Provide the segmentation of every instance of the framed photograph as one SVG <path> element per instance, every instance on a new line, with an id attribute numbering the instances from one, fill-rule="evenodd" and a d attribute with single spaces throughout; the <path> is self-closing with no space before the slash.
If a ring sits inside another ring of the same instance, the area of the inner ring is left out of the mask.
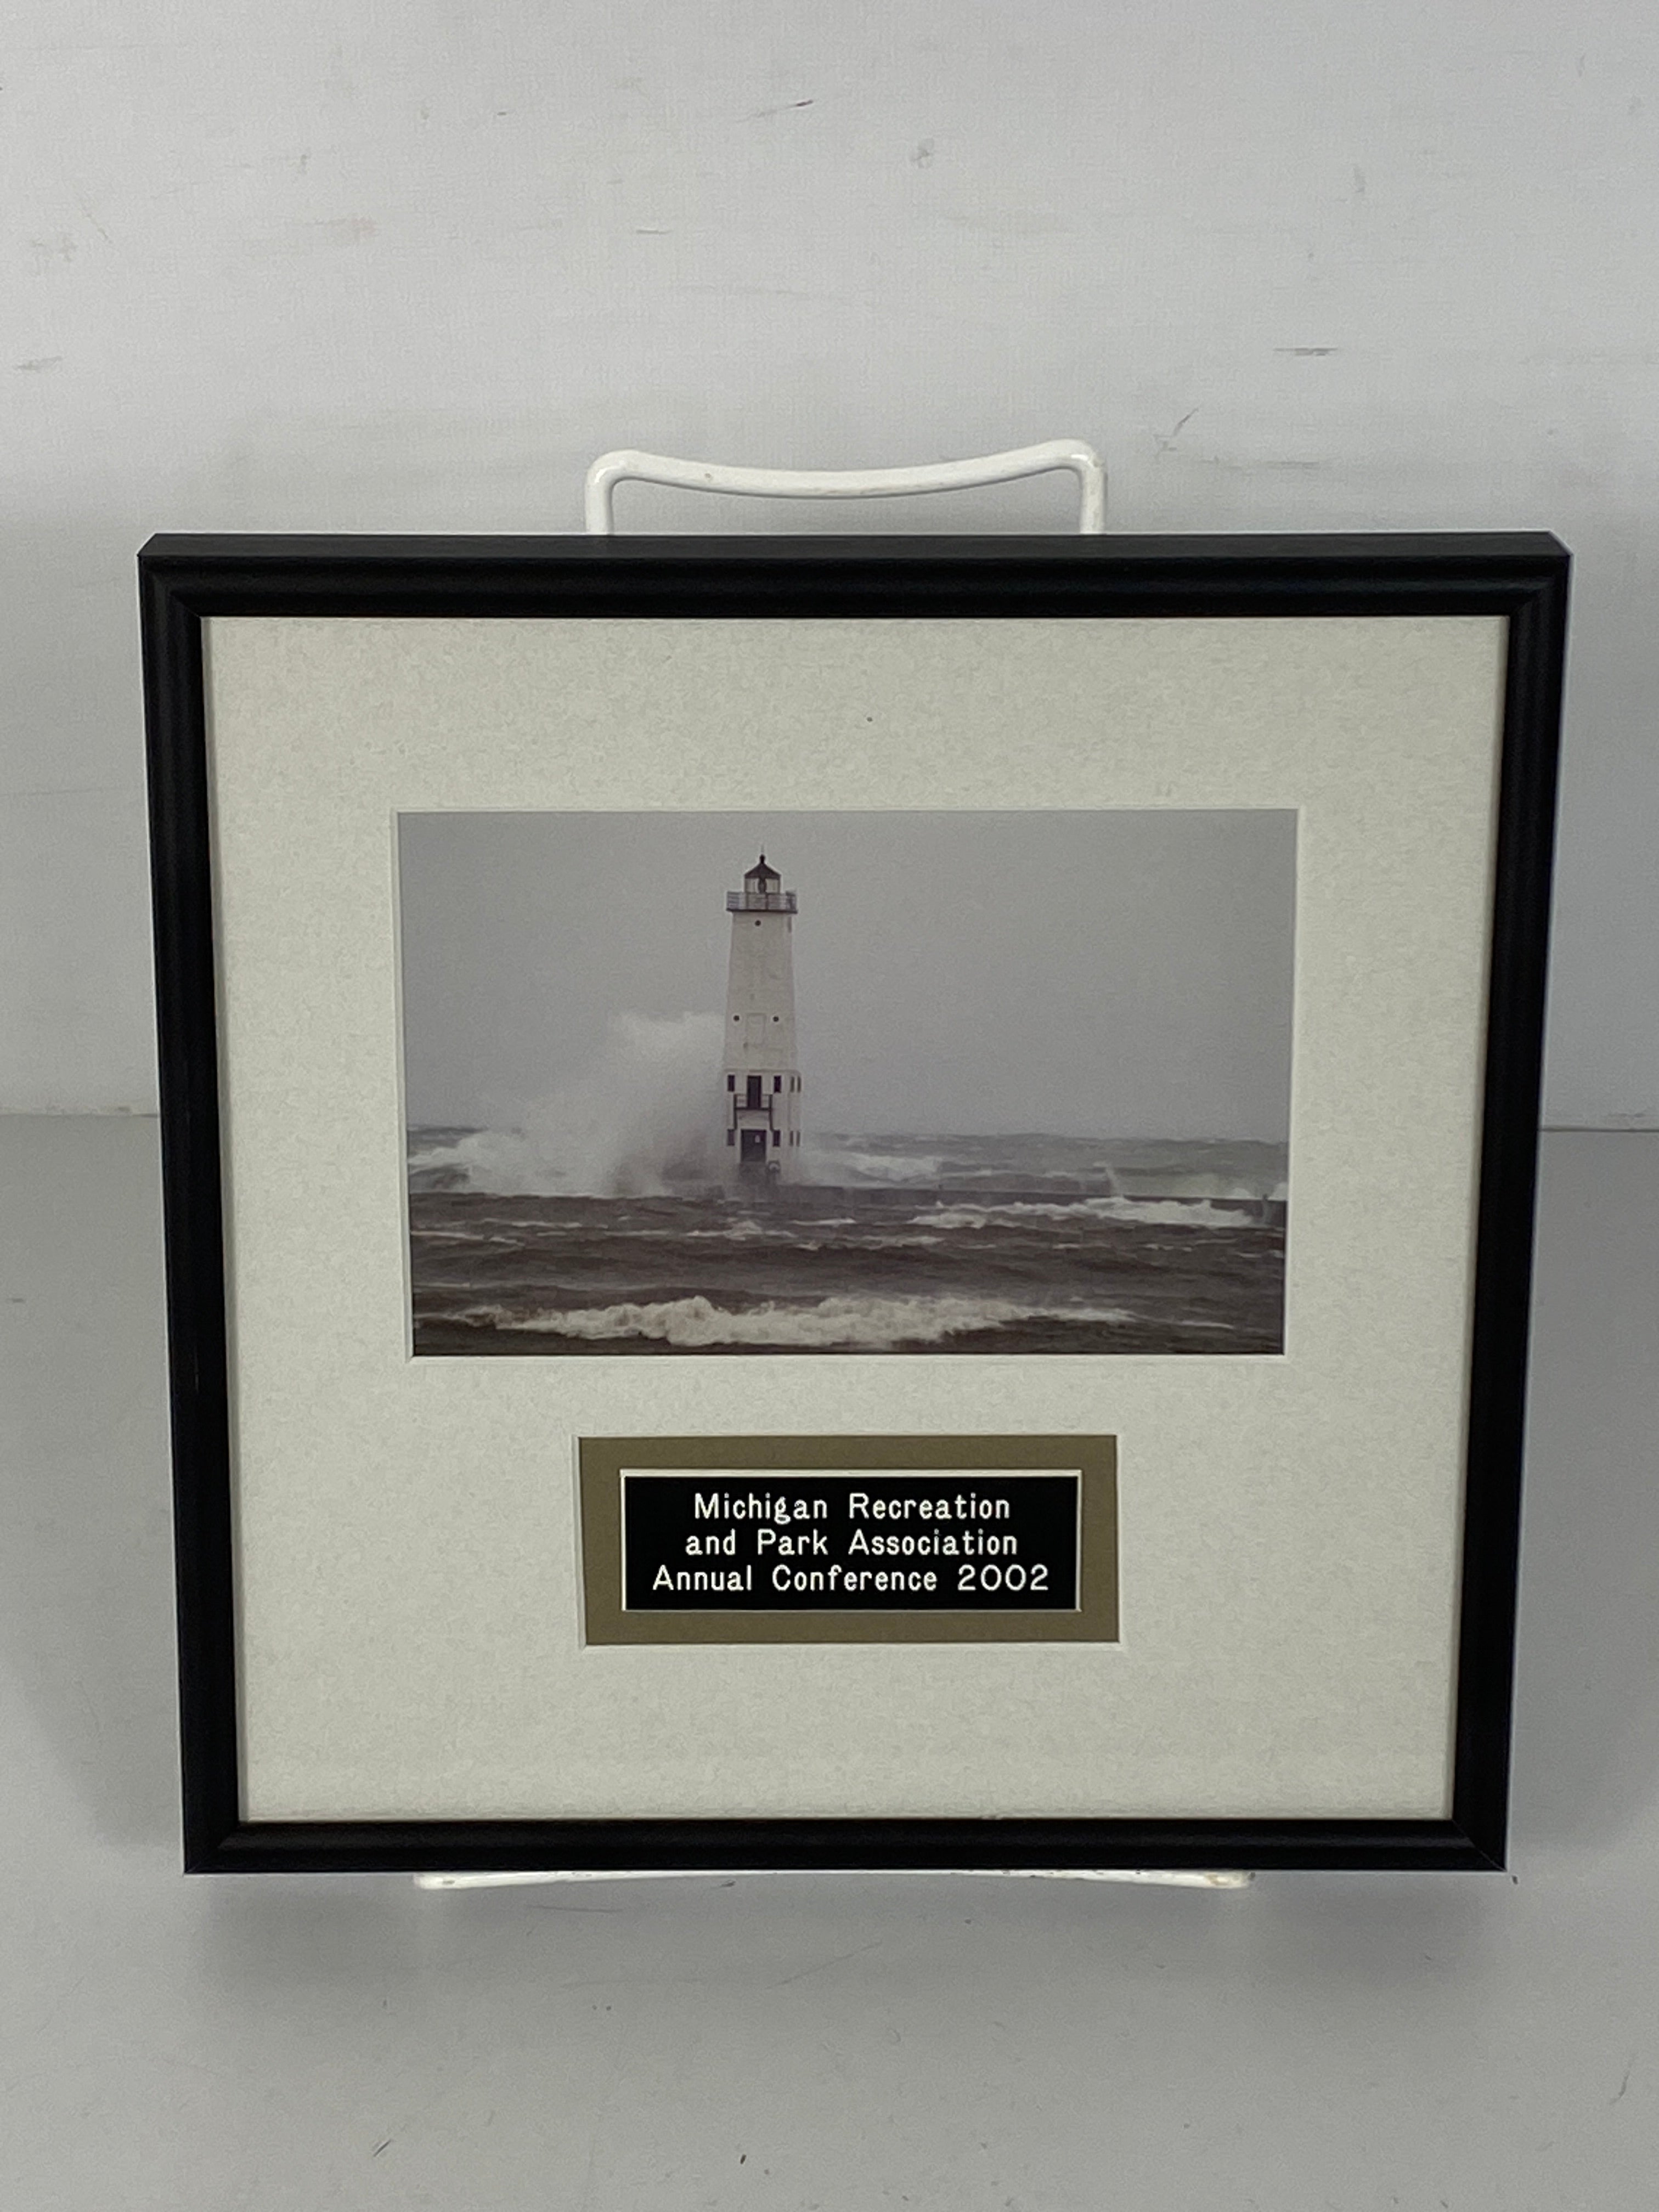
<path id="1" fill-rule="evenodd" d="M 1568 556 L 1549 536 L 1299 538 L 154 539 L 142 554 L 168 1276 L 186 1862 L 191 1870 L 1500 1866 L 1504 1860 L 1534 1170 Z"/>

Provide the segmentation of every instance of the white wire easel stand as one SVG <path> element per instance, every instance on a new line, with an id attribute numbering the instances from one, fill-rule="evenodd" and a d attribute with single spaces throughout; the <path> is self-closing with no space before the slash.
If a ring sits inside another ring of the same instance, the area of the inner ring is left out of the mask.
<path id="1" fill-rule="evenodd" d="M 585 483 L 585 527 L 589 535 L 615 534 L 613 496 L 617 483 L 631 479 L 690 490 L 773 498 L 854 499 L 894 497 L 984 487 L 1060 471 L 1070 471 L 1079 479 L 1080 534 L 1100 534 L 1104 531 L 1107 486 L 1104 467 L 1094 447 L 1079 440 L 1059 440 L 989 455 L 913 467 L 862 471 L 787 471 L 690 460 L 627 449 L 607 452 L 592 463 Z"/>
<path id="2" fill-rule="evenodd" d="M 1104 531 L 1107 483 L 1103 465 L 1093 447 L 1077 440 L 1057 440 L 986 456 L 908 468 L 826 471 L 778 470 L 702 462 L 627 449 L 610 451 L 595 459 L 586 477 L 584 510 L 587 534 L 615 534 L 614 494 L 617 483 L 631 480 L 690 490 L 776 498 L 848 499 L 892 497 L 984 487 L 1064 470 L 1079 480 L 1080 534 L 1101 534 Z M 738 1868 L 723 1869 L 547 1870 L 476 1874 L 422 1874 L 414 1878 L 418 1889 L 440 1892 L 600 1881 L 698 1879 L 726 1881 L 784 1871 Z M 942 1875 L 1163 1886 L 1215 1891 L 1243 1889 L 1255 1879 L 1250 1872 L 1111 1869 L 973 1868 L 903 1870 L 923 1877 Z"/>

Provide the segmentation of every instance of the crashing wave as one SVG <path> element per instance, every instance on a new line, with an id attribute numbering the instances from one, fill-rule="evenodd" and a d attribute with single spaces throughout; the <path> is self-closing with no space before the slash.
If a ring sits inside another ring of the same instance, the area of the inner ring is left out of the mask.
<path id="1" fill-rule="evenodd" d="M 939 1182 L 945 1163 L 939 1155 L 887 1152 L 865 1149 L 855 1141 L 809 1134 L 805 1139 L 802 1164 L 802 1180 L 819 1186 L 849 1188 L 924 1185 Z"/>
<path id="2" fill-rule="evenodd" d="M 1135 1317 L 1124 1309 L 1033 1306 L 1006 1300 L 964 1297 L 907 1297 L 854 1296 L 830 1297 L 811 1306 L 762 1305 L 740 1310 L 726 1310 L 702 1296 L 653 1304 L 631 1304 L 513 1316 L 495 1308 L 476 1308 L 455 1318 L 504 1330 L 550 1334 L 596 1342 L 636 1337 L 686 1348 L 738 1344 L 774 1347 L 886 1349 L 901 1343 L 935 1343 L 945 1338 L 1036 1321 L 1103 1324 L 1126 1324 Z"/>
<path id="3" fill-rule="evenodd" d="M 936 1230 L 977 1230 L 1001 1222 L 1024 1218 L 1051 1220 L 1096 1219 L 1154 1225 L 1237 1228 L 1247 1217 L 1237 1208 L 1216 1205 L 1208 1200 L 1139 1200 L 1103 1197 L 1072 1201 L 1012 1201 L 984 1205 L 964 1204 L 935 1208 L 911 1217 L 910 1226 Z"/>
<path id="4" fill-rule="evenodd" d="M 723 1025 L 712 1013 L 659 1018 L 629 1013 L 612 1018 L 600 1050 L 590 1066 L 507 1130 L 479 1129 L 414 1152 L 408 1172 L 464 1190 L 507 1196 L 635 1198 L 661 1195 L 712 1179 L 720 1170 L 713 1071 L 719 1066 Z"/>

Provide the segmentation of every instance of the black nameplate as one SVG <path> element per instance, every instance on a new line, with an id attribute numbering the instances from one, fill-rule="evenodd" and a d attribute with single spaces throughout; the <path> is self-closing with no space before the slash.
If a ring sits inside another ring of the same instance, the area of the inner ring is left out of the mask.
<path id="1" fill-rule="evenodd" d="M 649 1472 L 622 1470 L 623 1601 L 626 1613 L 1075 1612 L 1079 1607 L 1079 1539 L 1082 1476 L 1078 1471 L 1004 1472 Z"/>

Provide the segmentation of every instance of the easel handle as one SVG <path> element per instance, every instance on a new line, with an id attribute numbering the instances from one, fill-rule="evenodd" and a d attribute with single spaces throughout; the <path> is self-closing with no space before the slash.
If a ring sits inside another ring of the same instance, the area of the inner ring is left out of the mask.
<path id="1" fill-rule="evenodd" d="M 585 489 L 585 528 L 591 534 L 615 534 L 613 494 L 617 483 L 631 479 L 686 489 L 766 497 L 848 499 L 894 496 L 954 490 L 1009 482 L 1064 469 L 1077 476 L 1079 491 L 1079 533 L 1099 534 L 1104 531 L 1107 483 L 1103 465 L 1093 447 L 1079 441 L 1057 440 L 990 455 L 913 467 L 852 471 L 798 471 L 723 465 L 619 448 L 599 456 L 587 471 Z"/>

